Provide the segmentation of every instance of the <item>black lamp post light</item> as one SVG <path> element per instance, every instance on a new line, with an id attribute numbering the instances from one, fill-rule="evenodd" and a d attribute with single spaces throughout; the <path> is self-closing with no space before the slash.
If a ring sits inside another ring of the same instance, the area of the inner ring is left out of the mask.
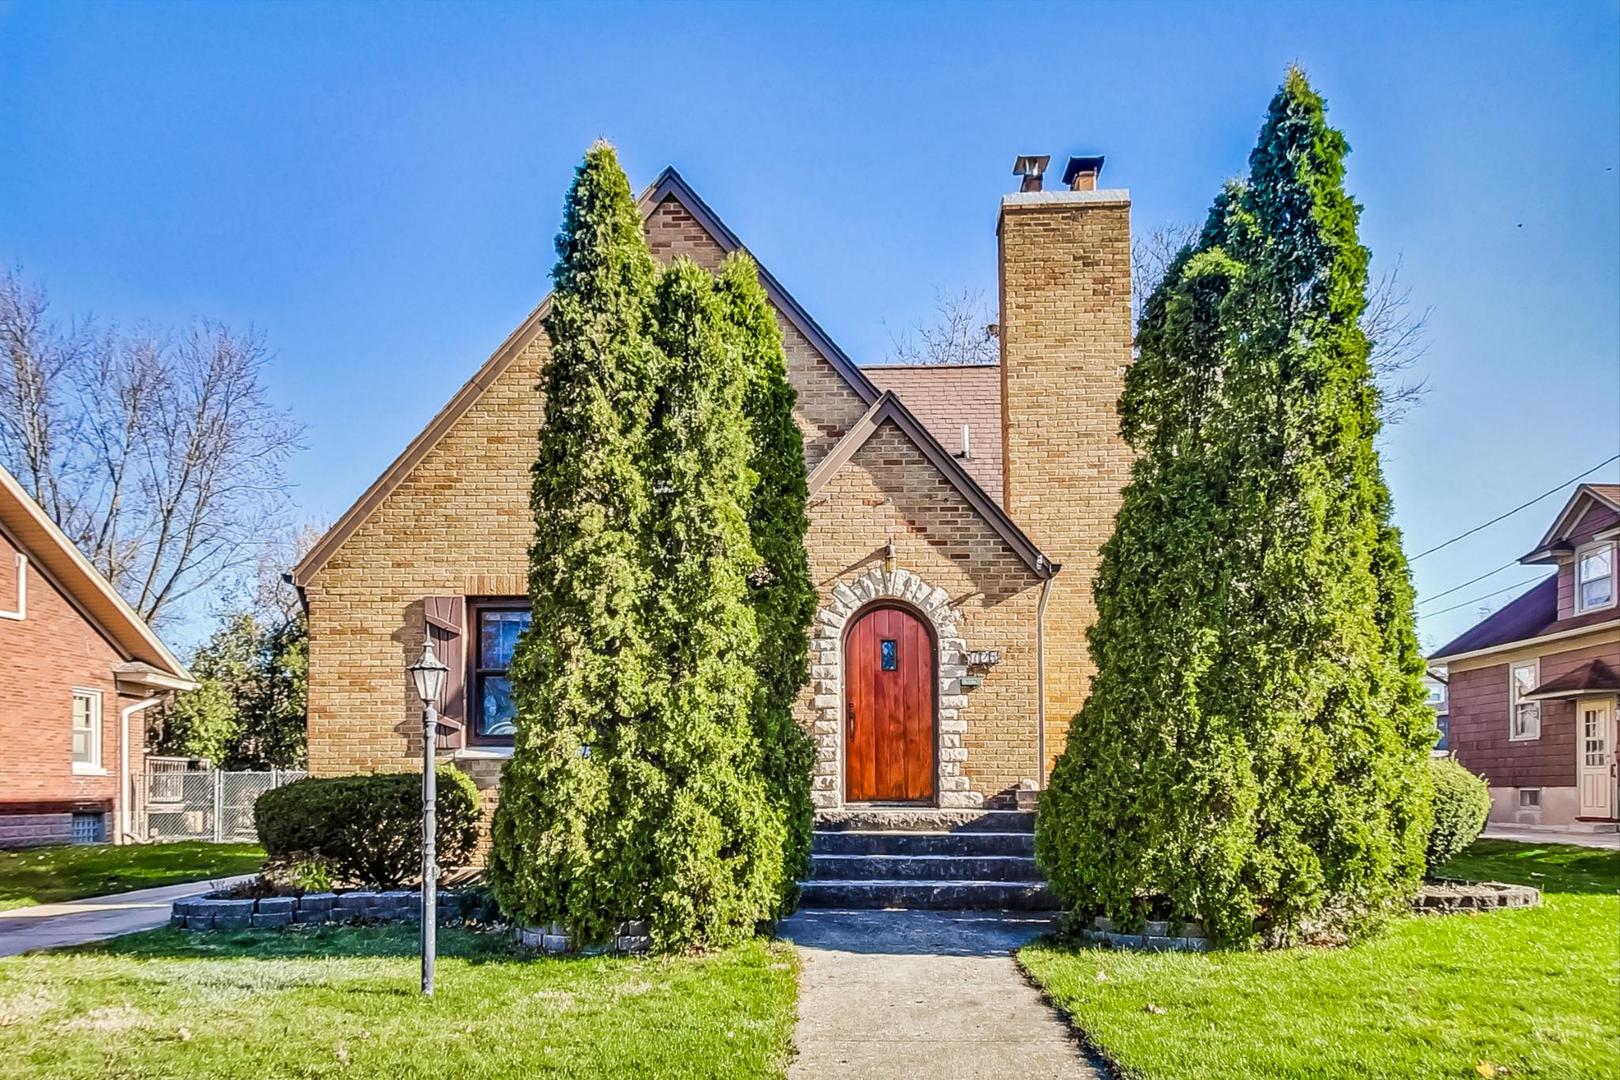
<path id="1" fill-rule="evenodd" d="M 421 893 L 421 992 L 428 997 L 433 995 L 436 952 L 436 898 L 438 871 L 436 863 L 436 765 L 435 756 L 438 722 L 437 708 L 446 682 L 448 667 L 436 657 L 430 640 L 424 643 L 422 656 L 407 668 L 423 707 L 423 767 L 422 788 L 423 810 Z"/>

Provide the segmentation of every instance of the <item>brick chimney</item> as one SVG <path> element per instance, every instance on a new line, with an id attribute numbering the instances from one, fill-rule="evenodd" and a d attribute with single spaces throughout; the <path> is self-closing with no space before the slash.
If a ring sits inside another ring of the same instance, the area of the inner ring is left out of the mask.
<path id="1" fill-rule="evenodd" d="M 1045 768 L 1060 751 L 1069 721 L 1085 699 L 1092 671 L 1084 632 L 1096 616 L 1091 592 L 1101 545 L 1111 533 L 1131 458 L 1119 434 L 1116 407 L 1131 354 L 1130 193 L 1096 188 L 1102 157 L 1072 157 L 1063 177 L 1070 191 L 1016 192 L 1002 197 L 998 223 L 1004 506 L 1048 557 L 1061 565 L 1045 613 Z"/>

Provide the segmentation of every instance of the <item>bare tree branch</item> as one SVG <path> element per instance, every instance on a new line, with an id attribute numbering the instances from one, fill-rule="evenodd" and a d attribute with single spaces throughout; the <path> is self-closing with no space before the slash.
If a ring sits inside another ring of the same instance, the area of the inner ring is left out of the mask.
<path id="1" fill-rule="evenodd" d="M 143 327 L 126 333 L 60 329 L 46 319 L 47 302 L 42 292 L 25 286 L 17 273 L 0 275 L 0 347 L 6 352 L 0 385 L 0 459 L 144 618 L 160 622 L 179 600 L 222 584 L 253 566 L 289 503 L 283 465 L 299 444 L 302 428 L 269 401 L 262 375 L 270 356 L 262 335 L 204 321 L 176 334 Z"/>
<path id="2" fill-rule="evenodd" d="M 986 365 L 999 361 L 999 344 L 993 327 L 995 318 L 980 291 L 965 288 L 955 294 L 936 290 L 936 319 L 930 322 L 920 322 L 898 335 L 891 334 L 893 363 L 923 365 L 957 364 Z"/>
<path id="3" fill-rule="evenodd" d="M 1360 323 L 1372 346 L 1369 362 L 1380 392 L 1380 417 L 1385 426 L 1400 422 L 1427 392 L 1426 380 L 1412 378 L 1408 375 L 1426 350 L 1425 331 L 1432 308 L 1413 308 L 1410 289 L 1401 280 L 1402 261 L 1398 258 L 1369 286 L 1367 306 Z M 1171 263 L 1183 249 L 1197 240 L 1200 230 L 1191 224 L 1172 224 L 1135 235 L 1132 244 L 1133 316 L 1139 321 L 1144 301 L 1161 282 Z"/>

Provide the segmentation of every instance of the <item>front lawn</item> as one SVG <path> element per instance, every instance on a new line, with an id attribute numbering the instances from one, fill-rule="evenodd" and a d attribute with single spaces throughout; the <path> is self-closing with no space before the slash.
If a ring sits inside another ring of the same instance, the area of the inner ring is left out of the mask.
<path id="1" fill-rule="evenodd" d="M 1265 953 L 1145 954 L 1037 942 L 1021 951 L 1019 959 L 1101 1051 L 1129 1077 L 1150 1080 L 1238 1078 L 1509 1077 L 1599 1078 L 1620 1076 L 1620 853 L 1570 846 L 1481 840 L 1444 869 L 1448 876 L 1534 884 L 1545 892 L 1540 908 L 1487 914 L 1402 918 L 1375 939 L 1347 949 L 1297 949 Z"/>
<path id="2" fill-rule="evenodd" d="M 146 845 L 69 845 L 0 852 L 0 910 L 256 872 L 265 858 L 263 849 L 253 844 L 221 844 L 189 841 Z"/>
<path id="3" fill-rule="evenodd" d="M 0 1060 L 7 1080 L 119 1077 L 252 1078 L 351 1076 L 444 1078 L 615 1077 L 777 1077 L 785 1071 L 795 1016 L 796 967 L 790 947 L 758 940 L 704 957 L 551 959 L 520 952 L 504 934 L 441 930 L 436 998 L 418 997 L 417 931 L 407 926 L 202 933 L 159 930 L 92 947 L 0 959 Z"/>

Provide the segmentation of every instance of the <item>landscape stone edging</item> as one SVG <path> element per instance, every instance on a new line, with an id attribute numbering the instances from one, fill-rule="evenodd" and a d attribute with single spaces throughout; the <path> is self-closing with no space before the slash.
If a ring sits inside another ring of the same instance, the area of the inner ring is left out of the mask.
<path id="1" fill-rule="evenodd" d="M 1425 882 L 1412 904 L 1415 913 L 1440 915 L 1538 906 L 1541 899 L 1540 891 L 1532 886 L 1494 882 L 1442 882 Z M 1147 921 L 1139 933 L 1119 933 L 1108 918 L 1097 916 L 1089 926 L 1078 927 L 1078 936 L 1083 940 L 1119 948 L 1146 951 L 1208 951 L 1210 947 L 1199 923 L 1188 921 L 1177 924 L 1167 921 Z M 1172 926 L 1179 932 L 1170 934 Z"/>
<path id="2" fill-rule="evenodd" d="M 561 924 L 553 923 L 542 926 L 518 927 L 515 932 L 519 942 L 526 947 L 539 949 L 547 954 L 558 955 L 573 952 L 572 943 Z M 632 954 L 642 954 L 650 951 L 651 941 L 647 923 L 643 920 L 632 920 L 620 924 L 614 936 L 607 945 L 581 950 L 586 953 L 611 951 Z"/>
<path id="3" fill-rule="evenodd" d="M 1201 924 L 1193 921 L 1174 923 L 1164 920 L 1151 920 L 1145 923 L 1139 933 L 1125 933 L 1116 931 L 1112 922 L 1105 917 L 1097 916 L 1090 926 L 1080 926 L 1078 936 L 1083 940 L 1119 948 L 1146 951 L 1177 951 L 1200 952 L 1207 951 L 1210 946 L 1203 934 Z M 1177 933 L 1170 933 L 1173 926 Z"/>
<path id="4" fill-rule="evenodd" d="M 1426 881 L 1413 902 L 1413 910 L 1420 914 L 1448 914 L 1530 907 L 1538 906 L 1541 900 L 1541 891 L 1533 886 L 1496 882 L 1448 881 Z"/>
<path id="5" fill-rule="evenodd" d="M 420 920 L 420 894 L 419 890 L 355 891 L 340 893 L 307 893 L 302 896 L 283 896 L 243 899 L 213 896 L 189 897 L 174 902 L 169 925 L 176 928 L 195 929 L 277 928 L 292 925 L 362 922 L 411 922 Z M 472 892 L 440 891 L 437 895 L 438 922 L 460 921 L 481 904 L 481 898 Z"/>

